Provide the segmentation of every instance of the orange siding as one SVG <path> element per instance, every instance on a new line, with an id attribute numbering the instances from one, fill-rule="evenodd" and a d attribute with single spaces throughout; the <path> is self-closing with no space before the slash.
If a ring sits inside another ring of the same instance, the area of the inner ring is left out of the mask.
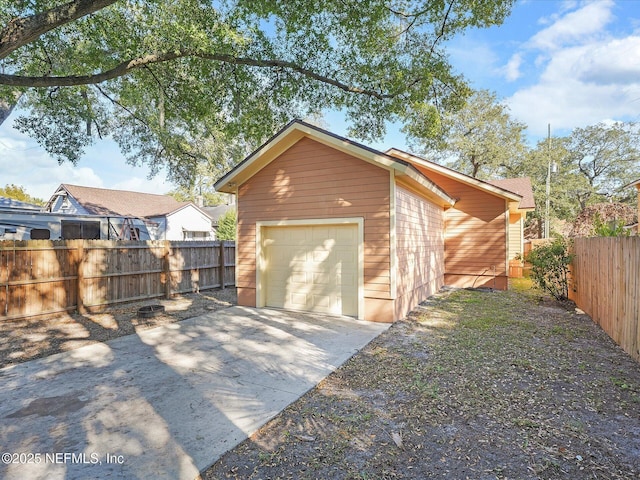
<path id="1" fill-rule="evenodd" d="M 444 213 L 443 209 L 411 191 L 398 186 L 396 192 L 396 221 L 397 283 L 396 318 L 402 318 L 419 303 L 439 290 L 444 282 Z"/>
<path id="2" fill-rule="evenodd" d="M 365 298 L 369 297 L 390 300 L 390 172 L 308 138 L 303 138 L 238 188 L 238 254 L 236 280 L 241 304 L 255 305 L 256 253 L 256 221 L 345 217 L 364 217 L 365 285 Z"/>
<path id="3" fill-rule="evenodd" d="M 445 284 L 463 287 L 476 287 L 485 286 L 506 290 L 508 270 L 506 259 L 507 255 L 506 221 L 507 207 L 505 200 L 453 179 L 417 166 L 427 176 L 451 196 L 458 199 L 455 205 L 447 210 L 445 216 Z"/>

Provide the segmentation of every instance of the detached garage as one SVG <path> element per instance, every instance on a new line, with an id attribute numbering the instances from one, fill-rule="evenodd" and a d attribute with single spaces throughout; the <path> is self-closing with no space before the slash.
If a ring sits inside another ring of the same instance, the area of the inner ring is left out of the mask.
<path id="1" fill-rule="evenodd" d="M 236 194 L 238 216 L 236 278 L 239 305 L 281 308 L 352 316 L 372 321 L 391 322 L 403 317 L 419 303 L 448 283 L 460 286 L 489 286 L 506 289 L 510 241 L 516 244 L 521 231 L 518 223 L 527 213 L 522 195 L 466 176 L 399 151 L 379 152 L 300 121 L 295 120 L 217 182 L 215 190 Z"/>
<path id="2" fill-rule="evenodd" d="M 350 141 L 300 121 L 295 120 L 216 183 L 216 190 L 236 194 L 238 213 L 236 280 L 239 304 L 247 306 L 264 306 L 345 315 L 373 321 L 390 322 L 402 317 L 418 303 L 441 287 L 444 281 L 444 210 L 456 202 L 409 163 Z"/>

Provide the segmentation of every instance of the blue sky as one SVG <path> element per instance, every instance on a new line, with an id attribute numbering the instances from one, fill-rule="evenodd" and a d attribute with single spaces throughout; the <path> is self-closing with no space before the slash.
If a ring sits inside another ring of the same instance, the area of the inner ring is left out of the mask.
<path id="1" fill-rule="evenodd" d="M 547 124 L 551 123 L 552 135 L 567 135 L 573 128 L 616 120 L 640 121 L 640 0 L 555 1 L 549 0 L 521 0 L 515 6 L 510 17 L 499 27 L 469 31 L 449 42 L 448 51 L 456 71 L 463 74 L 474 88 L 494 90 L 509 108 L 513 117 L 528 125 L 528 138 L 532 144 L 547 135 Z M 34 142 L 13 129 L 11 118 L 0 129 L 0 186 L 11 183 L 24 186 L 29 194 L 46 200 L 60 183 L 65 183 L 166 194 L 172 187 L 161 174 L 149 181 L 147 168 L 128 166 L 113 142 L 103 141 L 88 150 L 77 166 L 66 164 L 60 166 Z M 406 148 L 406 140 L 392 124 L 384 141 L 370 145 L 375 148 L 386 149 L 391 147 Z M 326 115 L 325 120 L 330 130 L 341 135 L 346 135 L 346 126 L 340 112 Z"/>

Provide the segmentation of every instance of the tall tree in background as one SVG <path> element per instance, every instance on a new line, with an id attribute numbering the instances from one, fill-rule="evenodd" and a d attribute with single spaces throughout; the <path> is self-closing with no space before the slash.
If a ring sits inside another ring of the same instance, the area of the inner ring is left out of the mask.
<path id="1" fill-rule="evenodd" d="M 537 209 L 531 218 L 539 221 L 543 220 L 546 197 L 546 179 L 550 163 L 557 165 L 557 171 L 551 175 L 550 212 L 552 217 L 573 222 L 589 206 L 603 202 L 618 202 L 635 203 L 635 196 L 633 190 L 620 188 L 639 176 L 640 166 L 640 146 L 637 125 L 630 123 L 619 123 L 610 125 L 601 124 L 574 129 L 569 136 L 539 140 L 537 144 L 526 156 L 522 162 L 513 166 L 518 175 L 531 177 Z"/>
<path id="2" fill-rule="evenodd" d="M 28 203 L 39 205 L 43 205 L 47 202 L 41 199 L 33 197 L 27 193 L 24 187 L 18 185 L 12 184 L 8 184 L 4 187 L 0 187 L 0 197 L 4 197 Z"/>
<path id="3" fill-rule="evenodd" d="M 555 172 L 550 175 L 550 217 L 565 220 L 572 220 L 581 210 L 576 200 L 576 196 L 589 189 L 588 183 L 575 169 L 568 151 L 569 138 L 563 137 L 552 137 L 548 139 L 541 139 L 512 169 L 514 176 L 526 176 L 531 178 L 536 207 L 535 211 L 527 216 L 528 225 L 541 237 L 543 233 L 543 224 L 546 214 L 546 183 L 551 164 L 555 164 Z"/>
<path id="4" fill-rule="evenodd" d="M 475 177 L 484 179 L 508 176 L 514 173 L 514 166 L 520 162 L 527 150 L 524 137 L 525 125 L 512 118 L 507 107 L 498 101 L 495 93 L 485 90 L 480 90 L 473 93 L 461 110 L 446 112 L 441 118 L 439 130 L 436 136 L 431 136 L 431 132 L 426 128 L 420 128 L 418 123 L 409 124 L 405 129 L 418 149 L 430 159 L 444 163 L 459 171 Z M 434 122 L 432 118 L 424 117 L 424 122 Z"/>
<path id="5" fill-rule="evenodd" d="M 589 187 L 576 196 L 582 210 L 590 203 L 604 200 L 613 201 L 628 201 L 632 198 L 629 193 L 621 190 L 623 186 L 636 179 L 640 170 L 640 130 L 638 124 L 618 122 L 610 125 L 601 124 L 574 129 L 570 136 L 567 148 L 573 168 L 586 180 Z"/>
<path id="6" fill-rule="evenodd" d="M 246 145 L 256 146 L 289 120 L 328 109 L 345 110 L 352 128 L 349 134 L 365 140 L 382 136 L 386 120 L 412 125 L 457 107 L 469 91 L 464 80 L 452 70 L 443 47 L 446 41 L 466 29 L 500 24 L 509 13 L 514 0 L 455 0 L 434 2 L 430 0 L 328 0 L 321 2 L 310 0 L 207 0 L 72 0 L 0 0 L 0 91 L 1 119 L 17 102 L 21 115 L 14 125 L 37 140 L 58 161 L 78 162 L 86 147 L 97 139 L 112 136 L 132 164 L 148 163 L 154 173 L 167 166 L 170 181 L 192 184 L 191 174 L 202 159 L 202 142 L 233 138 Z"/>

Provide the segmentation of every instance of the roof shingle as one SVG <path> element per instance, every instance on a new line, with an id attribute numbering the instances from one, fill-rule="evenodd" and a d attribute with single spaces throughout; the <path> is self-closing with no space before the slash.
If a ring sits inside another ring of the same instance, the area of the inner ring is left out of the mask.
<path id="1" fill-rule="evenodd" d="M 519 208 L 524 209 L 531 209 L 535 208 L 535 201 L 534 199 L 531 181 L 529 177 L 522 177 L 518 178 L 512 178 L 497 180 L 491 180 L 487 182 L 490 184 L 517 194 L 521 196 L 522 200 L 520 201 Z"/>
<path id="2" fill-rule="evenodd" d="M 90 214 L 101 215 L 113 215 L 146 218 L 167 215 L 180 209 L 191 202 L 179 202 L 171 196 L 138 192 L 87 187 L 67 184 L 62 184 L 63 188 L 85 208 Z"/>

